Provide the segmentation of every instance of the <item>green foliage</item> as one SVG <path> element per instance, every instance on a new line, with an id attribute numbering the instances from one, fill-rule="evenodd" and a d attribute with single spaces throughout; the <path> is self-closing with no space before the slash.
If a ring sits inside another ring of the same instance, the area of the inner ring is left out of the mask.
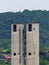
<path id="1" fill-rule="evenodd" d="M 0 60 L 0 65 L 11 65 L 10 61 L 9 63 L 7 62 L 8 63 L 1 61 Z"/>
<path id="2" fill-rule="evenodd" d="M 40 39 L 39 39 L 40 41 L 39 42 L 40 44 L 39 45 L 40 47 L 39 48 L 40 48 L 40 65 L 49 65 L 49 53 L 48 52 L 49 52 L 49 11 L 44 10 L 44 11 L 41 11 L 41 10 L 33 10 L 34 11 L 24 10 L 23 12 L 16 12 L 16 13 L 13 13 L 13 12 L 0 13 L 0 52 L 9 53 L 10 54 L 10 51 L 11 51 L 11 24 L 16 23 L 17 24 L 17 23 L 23 23 L 23 24 L 26 24 L 26 23 L 39 23 L 40 28 L 39 29 L 41 30 L 39 32 L 40 32 L 40 35 L 39 36 L 40 36 Z M 24 52 L 25 52 L 25 54 L 27 53 L 25 51 L 26 50 L 24 45 Z M 26 39 L 26 37 L 25 37 L 25 32 L 24 32 L 24 39 Z M 24 43 L 26 45 L 26 41 L 24 40 Z M 4 63 L 0 65 L 6 65 Z M 25 30 L 26 31 L 26 30 Z M 25 55 L 24 55 L 25 56 Z M 45 57 L 46 56 L 46 57 Z"/>

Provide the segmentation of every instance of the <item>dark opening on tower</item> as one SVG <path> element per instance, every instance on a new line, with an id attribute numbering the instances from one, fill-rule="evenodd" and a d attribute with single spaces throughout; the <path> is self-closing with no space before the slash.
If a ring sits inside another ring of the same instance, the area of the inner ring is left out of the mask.
<path id="1" fill-rule="evenodd" d="M 16 32 L 17 30 L 17 26 L 15 25 L 13 25 L 13 32 Z"/>
<path id="2" fill-rule="evenodd" d="M 28 31 L 32 31 L 32 24 L 29 24 L 28 27 Z"/>

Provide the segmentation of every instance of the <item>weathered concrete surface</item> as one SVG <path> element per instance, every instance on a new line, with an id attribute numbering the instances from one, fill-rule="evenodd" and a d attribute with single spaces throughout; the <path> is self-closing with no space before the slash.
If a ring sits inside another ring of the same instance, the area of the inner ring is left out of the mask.
<path id="1" fill-rule="evenodd" d="M 28 23 L 26 26 L 27 29 L 26 34 L 26 65 L 39 65 L 39 24 L 32 24 L 32 31 L 28 31 Z M 31 53 L 31 55 L 28 54 Z"/>
<path id="2" fill-rule="evenodd" d="M 11 61 L 11 65 L 24 65 L 23 50 L 23 26 L 24 28 L 23 24 L 16 24 L 17 26 L 17 31 L 15 32 L 13 32 L 13 23 L 11 26 L 11 55 L 12 53 Z M 16 53 L 15 57 L 14 54 L 14 53 Z"/>

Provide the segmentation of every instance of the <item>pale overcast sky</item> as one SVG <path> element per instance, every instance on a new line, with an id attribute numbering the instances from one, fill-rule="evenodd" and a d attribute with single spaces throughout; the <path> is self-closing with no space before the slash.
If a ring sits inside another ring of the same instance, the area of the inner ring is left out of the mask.
<path id="1" fill-rule="evenodd" d="M 37 9 L 44 10 L 49 10 L 49 0 L 0 0 L 0 14 L 2 12 L 6 12 L 10 11 L 14 12 L 23 11 L 24 9 L 33 10 L 39 10 Z"/>

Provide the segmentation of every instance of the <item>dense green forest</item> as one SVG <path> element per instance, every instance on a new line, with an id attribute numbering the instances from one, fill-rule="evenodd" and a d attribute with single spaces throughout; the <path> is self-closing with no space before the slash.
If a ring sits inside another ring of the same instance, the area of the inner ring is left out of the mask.
<path id="1" fill-rule="evenodd" d="M 10 12 L 0 13 L 0 52 L 3 52 L 11 54 L 10 53 L 11 49 L 10 51 L 11 47 L 11 24 L 16 23 L 16 24 L 19 23 L 17 24 L 22 23 L 24 24 L 29 23 L 39 23 L 39 27 L 41 28 L 39 28 L 40 32 L 39 30 L 40 35 L 39 33 L 40 38 L 39 36 L 40 39 L 39 40 L 40 45 L 39 43 L 40 52 L 39 50 L 40 58 L 40 65 L 49 65 L 49 11 L 43 10 L 45 11 L 37 10 L 28 11 L 30 10 L 24 10 L 23 12 L 19 12 L 13 13 L 15 12 Z M 26 38 L 25 35 L 25 30 L 24 33 L 24 38 Z M 25 45 L 24 47 L 24 53 L 25 51 Z M 25 42 L 24 40 L 24 44 L 27 44 Z M 6 51 L 8 52 L 5 52 Z"/>

